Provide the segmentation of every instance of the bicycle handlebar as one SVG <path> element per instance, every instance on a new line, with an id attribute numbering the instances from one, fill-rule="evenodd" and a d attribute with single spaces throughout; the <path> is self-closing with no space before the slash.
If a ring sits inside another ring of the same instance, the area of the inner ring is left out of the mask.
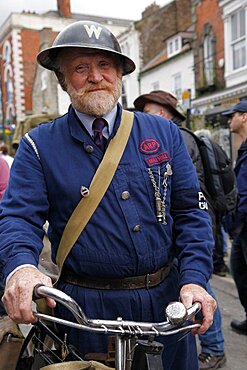
<path id="1" fill-rule="evenodd" d="M 48 297 L 62 304 L 67 307 L 76 319 L 77 323 L 40 313 L 35 313 L 36 317 L 41 319 L 46 320 L 91 332 L 100 332 L 106 334 L 124 334 L 141 336 L 142 335 L 169 335 L 192 329 L 201 326 L 197 323 L 192 324 L 186 323 L 194 317 L 196 313 L 200 311 L 201 307 L 200 303 L 196 302 L 188 309 L 180 302 L 174 302 L 169 304 L 166 309 L 167 320 L 163 322 L 157 323 L 139 322 L 122 320 L 120 317 L 114 320 L 88 319 L 81 308 L 75 300 L 63 292 L 57 289 L 41 285 L 39 285 L 34 288 L 34 297 L 37 298 Z"/>

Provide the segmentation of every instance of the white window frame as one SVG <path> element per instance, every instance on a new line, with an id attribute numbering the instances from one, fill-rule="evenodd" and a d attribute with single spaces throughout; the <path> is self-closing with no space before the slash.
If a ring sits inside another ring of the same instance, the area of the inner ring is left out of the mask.
<path id="1" fill-rule="evenodd" d="M 182 98 L 182 75 L 180 71 L 172 76 L 173 94 L 179 100 L 183 99 Z"/>
<path id="2" fill-rule="evenodd" d="M 212 85 L 214 80 L 214 76 L 213 65 L 214 61 L 213 52 L 213 38 L 211 34 L 205 36 L 203 43 L 204 63 L 203 67 L 204 69 L 205 76 L 207 85 Z"/>
<path id="3" fill-rule="evenodd" d="M 232 68 L 233 71 L 237 70 L 241 68 L 246 67 L 247 63 L 247 40 L 246 33 L 247 29 L 246 24 L 246 9 L 242 8 L 241 8 L 232 14 L 231 13 L 230 21 L 230 25 L 231 33 L 230 31 L 231 39 L 230 46 L 231 46 Z M 236 35 L 233 35 L 233 17 L 236 17 Z M 244 18 L 242 24 L 241 21 L 241 16 L 242 14 Z M 241 30 L 241 26 L 244 28 L 242 33 Z"/>
<path id="4" fill-rule="evenodd" d="M 177 36 L 179 35 L 176 36 L 172 38 L 167 41 L 167 57 L 169 58 L 181 52 L 182 46 L 182 40 L 181 36 Z"/>

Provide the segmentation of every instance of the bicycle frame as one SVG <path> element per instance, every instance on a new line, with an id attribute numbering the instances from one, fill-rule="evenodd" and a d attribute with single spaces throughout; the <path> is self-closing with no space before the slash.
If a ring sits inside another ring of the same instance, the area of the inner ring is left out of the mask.
<path id="1" fill-rule="evenodd" d="M 157 336 L 161 335 L 166 336 L 179 333 L 188 334 L 192 328 L 201 326 L 197 323 L 189 323 L 201 308 L 200 304 L 196 303 L 187 310 L 181 302 L 173 302 L 167 306 L 166 311 L 167 320 L 159 323 L 155 323 L 128 321 L 124 320 L 120 317 L 114 320 L 88 319 L 83 311 L 76 301 L 63 292 L 54 288 L 43 286 L 37 286 L 34 291 L 35 298 L 48 297 L 62 304 L 70 310 L 77 322 L 73 322 L 44 314 L 39 313 L 35 313 L 36 317 L 42 320 L 49 321 L 63 325 L 94 333 L 111 334 L 115 336 L 115 345 L 116 349 L 115 360 L 115 366 L 116 370 L 125 370 L 132 369 L 131 364 L 125 365 L 133 360 L 127 357 L 127 349 L 130 338 L 139 338 L 145 336 L 149 336 L 150 342 Z M 155 370 L 159 370 L 156 366 Z M 151 366 L 149 369 L 153 369 Z"/>

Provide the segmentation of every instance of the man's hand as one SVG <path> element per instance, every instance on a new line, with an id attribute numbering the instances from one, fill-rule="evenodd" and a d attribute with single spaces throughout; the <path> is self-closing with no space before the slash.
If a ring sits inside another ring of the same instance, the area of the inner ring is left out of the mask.
<path id="1" fill-rule="evenodd" d="M 201 287 L 201 286 L 193 284 L 187 284 L 182 287 L 180 293 L 180 297 L 181 301 L 185 306 L 187 308 L 191 307 L 193 303 L 198 302 L 202 305 L 201 313 L 202 311 L 203 320 L 200 328 L 192 329 L 193 334 L 202 334 L 212 325 L 214 313 L 217 306 L 217 304 L 215 300 L 212 296 L 208 294 L 206 290 Z"/>
<path id="2" fill-rule="evenodd" d="M 23 267 L 15 272 L 6 285 L 5 292 L 3 296 L 2 301 L 5 307 L 7 313 L 12 320 L 16 323 L 26 323 L 24 324 L 32 323 L 36 321 L 36 319 L 32 312 L 32 302 L 33 290 L 36 285 L 40 284 L 52 287 L 52 282 L 50 278 L 39 271 L 35 268 L 31 267 Z M 46 298 L 46 302 L 49 307 L 54 308 L 56 304 L 53 299 Z"/>

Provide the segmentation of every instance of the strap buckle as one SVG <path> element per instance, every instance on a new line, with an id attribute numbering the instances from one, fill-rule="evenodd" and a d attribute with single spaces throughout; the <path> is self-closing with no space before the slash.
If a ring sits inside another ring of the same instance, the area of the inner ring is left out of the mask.
<path id="1" fill-rule="evenodd" d="M 148 273 L 147 275 L 146 273 L 145 282 L 146 289 L 149 289 L 150 287 L 151 280 L 150 279 L 150 274 Z"/>

